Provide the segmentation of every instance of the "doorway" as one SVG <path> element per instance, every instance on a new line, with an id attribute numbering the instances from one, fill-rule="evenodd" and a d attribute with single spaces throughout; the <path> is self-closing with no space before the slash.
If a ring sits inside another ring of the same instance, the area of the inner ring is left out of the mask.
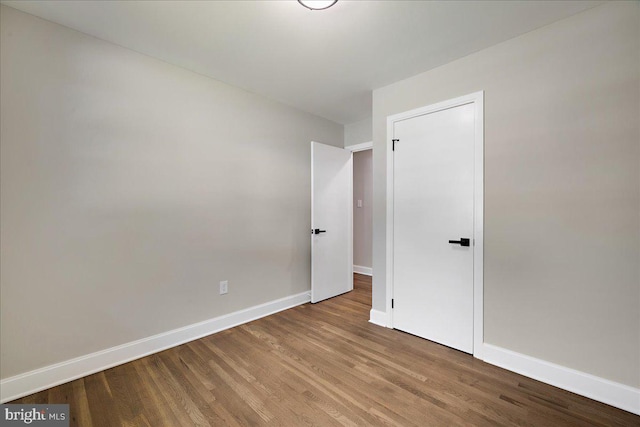
<path id="1" fill-rule="evenodd" d="M 373 211 L 372 200 L 373 195 L 372 184 L 373 179 L 372 168 L 372 149 L 353 152 L 353 222 L 354 252 L 353 257 L 354 267 L 354 273 L 356 273 L 368 276 L 372 276 L 372 215 Z"/>
<path id="2" fill-rule="evenodd" d="M 373 203 L 373 165 L 372 160 L 373 154 L 372 141 L 361 144 L 344 147 L 353 152 L 353 258 L 354 286 L 360 288 L 368 293 L 368 300 L 370 305 L 372 281 L 372 235 L 373 227 L 372 223 Z"/>

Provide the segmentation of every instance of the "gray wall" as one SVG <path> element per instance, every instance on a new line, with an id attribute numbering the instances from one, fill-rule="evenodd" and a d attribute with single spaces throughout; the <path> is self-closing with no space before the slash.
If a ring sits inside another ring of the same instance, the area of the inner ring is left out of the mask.
<path id="1" fill-rule="evenodd" d="M 2 6 L 1 11 L 1 236 L 1 374 L 3 378 L 310 289 L 310 140 L 343 147 L 343 126 L 294 109 L 185 70 Z M 229 280 L 229 295 L 218 296 L 218 281 Z"/>
<path id="2" fill-rule="evenodd" d="M 353 189 L 354 203 L 353 207 L 354 217 L 353 215 L 354 244 L 353 261 L 354 265 L 371 268 L 372 266 L 372 235 L 373 191 L 372 184 L 373 180 L 372 169 L 372 149 L 353 153 Z M 362 207 L 357 208 L 357 200 L 362 200 Z"/>
<path id="3" fill-rule="evenodd" d="M 385 311 L 386 116 L 478 91 L 485 90 L 485 313 L 484 326 L 485 342 L 631 386 L 640 387 L 640 80 L 640 17 L 638 1 L 606 4 L 403 81 L 374 91 L 373 100 L 374 145 L 374 256 L 373 309 Z"/>
<path id="4" fill-rule="evenodd" d="M 345 125 L 344 128 L 344 147 L 372 141 L 372 118 L 370 117 L 360 121 Z"/>

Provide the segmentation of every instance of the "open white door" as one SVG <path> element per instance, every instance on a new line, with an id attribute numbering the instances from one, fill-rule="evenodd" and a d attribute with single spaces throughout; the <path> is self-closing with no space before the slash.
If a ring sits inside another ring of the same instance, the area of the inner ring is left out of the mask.
<path id="1" fill-rule="evenodd" d="M 311 216 L 312 282 L 311 302 L 315 303 L 352 290 L 353 286 L 353 274 L 352 247 L 353 243 L 352 220 L 353 209 L 352 190 L 353 181 L 352 162 L 352 153 L 347 150 L 315 142 L 311 142 L 312 196 Z"/>

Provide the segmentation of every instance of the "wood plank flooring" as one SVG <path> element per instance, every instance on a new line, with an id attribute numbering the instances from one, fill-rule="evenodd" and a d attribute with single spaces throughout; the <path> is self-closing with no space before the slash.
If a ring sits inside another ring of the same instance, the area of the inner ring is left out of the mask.
<path id="1" fill-rule="evenodd" d="M 459 425 L 506 426 L 640 426 L 640 417 L 481 362 L 466 354 L 404 333 L 373 325 L 368 321 L 371 304 L 371 281 L 367 276 L 355 275 L 355 291 L 317 304 L 307 304 L 23 398 L 13 403 L 70 403 L 71 426 L 241 426 L 271 425 L 294 426 L 452 426 Z"/>

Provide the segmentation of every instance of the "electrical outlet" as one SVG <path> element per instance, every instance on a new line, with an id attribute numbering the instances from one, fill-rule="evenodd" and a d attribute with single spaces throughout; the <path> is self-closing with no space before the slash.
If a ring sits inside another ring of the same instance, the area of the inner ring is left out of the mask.
<path id="1" fill-rule="evenodd" d="M 225 280 L 220 282 L 220 286 L 219 291 L 220 295 L 223 295 L 228 293 L 228 281 Z"/>

